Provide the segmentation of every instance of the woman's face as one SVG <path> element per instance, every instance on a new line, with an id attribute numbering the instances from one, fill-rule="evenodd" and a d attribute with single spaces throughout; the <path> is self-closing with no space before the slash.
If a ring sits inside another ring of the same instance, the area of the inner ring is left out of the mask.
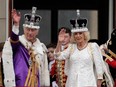
<path id="1" fill-rule="evenodd" d="M 24 34 L 27 40 L 31 42 L 34 42 L 36 39 L 36 37 L 39 31 L 38 29 L 26 28 L 24 28 Z"/>
<path id="2" fill-rule="evenodd" d="M 84 32 L 75 32 L 74 34 L 74 38 L 77 43 L 83 42 L 85 38 L 84 36 Z"/>

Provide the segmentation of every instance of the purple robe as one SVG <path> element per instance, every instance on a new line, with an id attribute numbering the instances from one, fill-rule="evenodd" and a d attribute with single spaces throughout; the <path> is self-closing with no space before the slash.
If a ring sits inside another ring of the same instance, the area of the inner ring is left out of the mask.
<path id="1" fill-rule="evenodd" d="M 13 61 L 15 76 L 16 86 L 24 86 L 26 80 L 27 74 L 28 76 L 29 62 L 28 64 L 29 59 L 30 55 L 29 57 L 28 50 L 19 42 L 15 43 L 11 43 L 13 52 Z M 15 34 L 12 32 L 11 37 L 12 40 L 14 41 L 18 41 L 19 40 L 19 36 Z M 38 76 L 38 87 L 40 87 L 39 76 L 39 72 L 37 78 Z"/>

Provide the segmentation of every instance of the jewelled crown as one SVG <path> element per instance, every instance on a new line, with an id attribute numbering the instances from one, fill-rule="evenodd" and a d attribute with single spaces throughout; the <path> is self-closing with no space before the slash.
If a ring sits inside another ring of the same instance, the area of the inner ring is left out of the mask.
<path id="1" fill-rule="evenodd" d="M 81 11 L 77 10 L 77 19 L 73 20 L 75 19 L 71 19 L 70 21 L 70 25 L 71 23 L 72 28 L 71 32 L 81 32 L 88 31 L 87 24 L 87 19 L 83 18 L 80 17 L 80 12 Z"/>
<path id="2" fill-rule="evenodd" d="M 40 28 L 39 23 L 41 21 L 42 17 L 41 16 L 36 14 L 37 7 L 36 9 L 36 7 L 32 7 L 32 13 L 26 14 L 24 16 L 25 21 L 23 25 L 23 27 L 26 27 L 34 29 L 39 29 Z"/>

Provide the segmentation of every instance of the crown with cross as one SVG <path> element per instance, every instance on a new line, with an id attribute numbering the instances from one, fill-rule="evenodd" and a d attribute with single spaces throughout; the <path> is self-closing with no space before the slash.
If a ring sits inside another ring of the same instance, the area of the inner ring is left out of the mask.
<path id="1" fill-rule="evenodd" d="M 79 10 L 75 11 L 77 12 L 77 18 L 75 20 L 73 19 L 70 20 L 70 25 L 71 23 L 72 28 L 71 32 L 73 33 L 74 32 L 81 32 L 88 31 L 87 24 L 87 19 L 83 18 L 80 17 L 80 11 Z"/>
<path id="2" fill-rule="evenodd" d="M 24 15 L 25 23 L 24 21 L 23 27 L 26 27 L 34 29 L 40 29 L 39 22 L 41 21 L 42 17 L 41 16 L 36 14 L 37 7 L 36 9 L 36 7 L 32 7 L 32 13 L 28 13 Z"/>

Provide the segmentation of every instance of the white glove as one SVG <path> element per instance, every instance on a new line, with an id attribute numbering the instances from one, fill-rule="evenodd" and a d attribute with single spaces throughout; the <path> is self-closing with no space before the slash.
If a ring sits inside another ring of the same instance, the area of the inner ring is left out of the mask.
<path id="1" fill-rule="evenodd" d="M 58 87 L 57 83 L 55 82 L 57 81 L 53 81 L 52 83 L 52 87 Z"/>

